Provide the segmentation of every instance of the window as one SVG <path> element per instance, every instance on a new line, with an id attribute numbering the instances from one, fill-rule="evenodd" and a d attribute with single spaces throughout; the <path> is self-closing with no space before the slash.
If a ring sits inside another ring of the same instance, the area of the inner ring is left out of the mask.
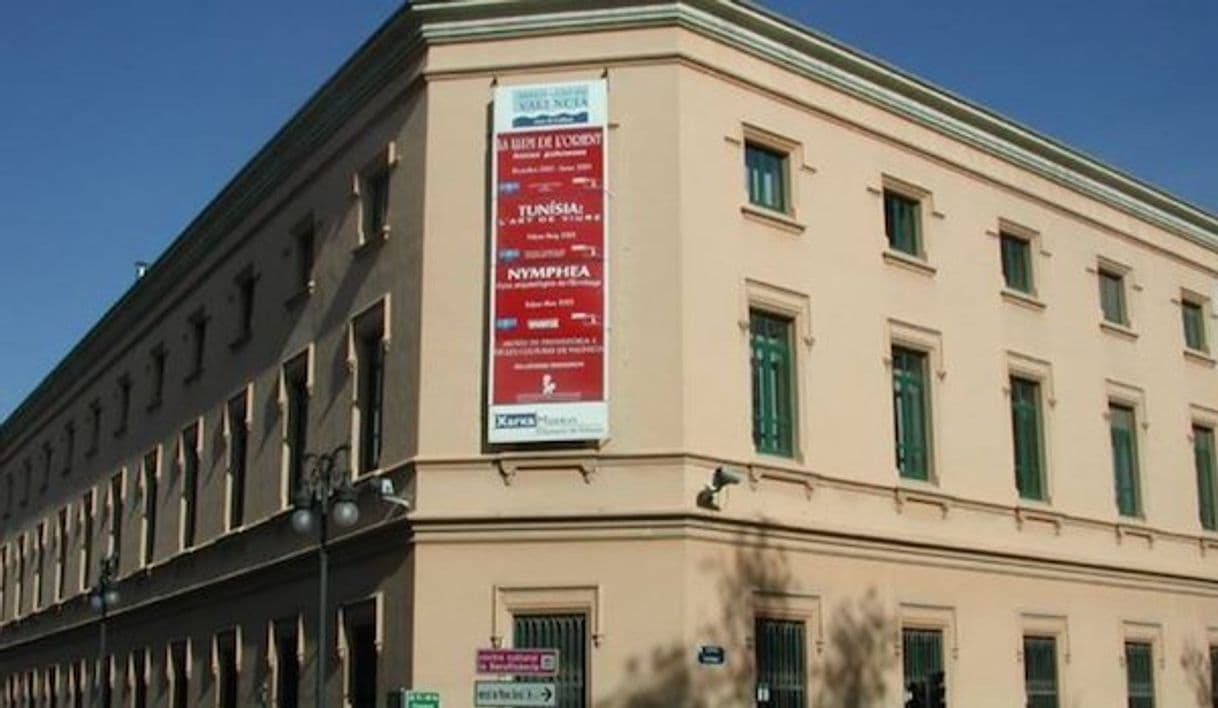
<path id="1" fill-rule="evenodd" d="M 1218 708 L 1218 645 L 1211 645 L 1209 648 L 1210 681 L 1211 703 L 1214 708 Z"/>
<path id="2" fill-rule="evenodd" d="M 1109 403 L 1110 430 L 1117 508 L 1122 516 L 1137 516 L 1141 515 L 1136 423 L 1136 415 L 1133 407 L 1116 403 Z"/>
<path id="3" fill-rule="evenodd" d="M 44 589 L 43 584 L 45 565 L 45 522 L 40 522 L 37 526 L 33 539 L 34 562 L 32 592 L 32 604 L 34 612 L 41 609 Z"/>
<path id="4" fill-rule="evenodd" d="M 894 431 L 897 468 L 903 478 L 923 480 L 930 480 L 930 405 L 927 381 L 927 356 L 925 352 L 894 346 L 892 350 Z"/>
<path id="5" fill-rule="evenodd" d="M 758 617 L 755 621 L 755 657 L 758 685 L 769 687 L 770 701 L 766 705 L 772 708 L 804 708 L 806 704 L 805 624 L 801 621 L 771 619 Z"/>
<path id="6" fill-rule="evenodd" d="M 245 499 L 246 473 L 248 446 L 247 396 L 245 391 L 228 401 L 226 409 L 229 438 L 227 528 L 231 530 L 243 526 Z"/>
<path id="7" fill-rule="evenodd" d="M 587 655 L 586 614 L 529 614 L 514 616 L 513 621 L 513 647 L 518 648 L 536 648 L 557 649 L 559 653 L 559 670 L 555 676 L 543 680 L 555 684 L 557 708 L 584 708 L 587 704 Z"/>
<path id="8" fill-rule="evenodd" d="M 1042 424 L 1040 384 L 1034 380 L 1013 376 L 1010 379 L 1010 399 L 1016 484 L 1020 497 L 1025 499 L 1042 500 L 1046 499 L 1042 467 L 1043 458 L 1042 447 Z"/>
<path id="9" fill-rule="evenodd" d="M 251 338 L 253 334 L 253 328 L 255 309 L 255 291 L 257 278 L 251 269 L 246 269 L 236 280 L 238 300 L 238 328 L 234 344 L 239 344 Z"/>
<path id="10" fill-rule="evenodd" d="M 354 332 L 357 362 L 357 391 L 356 398 L 359 415 L 359 437 L 358 441 L 359 471 L 364 473 L 377 469 L 380 465 L 382 445 L 384 368 L 384 308 L 378 306 L 375 310 L 359 318 L 354 325 Z"/>
<path id="11" fill-rule="evenodd" d="M 182 476 L 181 501 L 182 524 L 180 541 L 182 550 L 193 548 L 196 539 L 199 460 L 199 424 L 194 422 L 182 431 L 179 444 Z"/>
<path id="12" fill-rule="evenodd" d="M 62 470 L 62 474 L 66 476 L 70 473 L 75 453 L 76 431 L 74 422 L 67 422 L 64 428 L 64 457 Z"/>
<path id="13" fill-rule="evenodd" d="M 360 179 L 361 213 L 362 238 L 364 242 L 374 241 L 383 237 L 388 231 L 389 185 L 390 172 L 388 167 L 383 167 L 363 175 Z"/>
<path id="14" fill-rule="evenodd" d="M 749 202 L 754 205 L 780 212 L 787 212 L 787 155 L 780 151 L 752 142 L 745 142 L 745 156 L 746 178 Z"/>
<path id="15" fill-rule="evenodd" d="M 295 620 L 282 620 L 274 624 L 275 660 L 275 695 L 274 702 L 275 708 L 299 708 L 299 687 L 300 675 L 298 625 Z"/>
<path id="16" fill-rule="evenodd" d="M 1186 347 L 1196 351 L 1208 351 L 1208 347 L 1204 319 L 1204 306 L 1200 303 L 1183 299 L 1181 306 L 1183 329 Z"/>
<path id="17" fill-rule="evenodd" d="M 12 512 L 12 508 L 15 496 L 15 486 L 13 473 L 9 472 L 5 478 L 5 506 L 4 519 L 10 518 Z"/>
<path id="18" fill-rule="evenodd" d="M 343 608 L 343 615 L 346 651 L 346 686 L 347 704 L 353 706 L 371 706 L 376 704 L 378 692 L 377 687 L 378 652 L 377 643 L 377 609 L 375 600 L 370 600 Z"/>
<path id="19" fill-rule="evenodd" d="M 70 708 L 84 708 L 85 688 L 85 682 L 82 673 L 82 667 L 80 663 L 73 662 L 70 666 L 69 681 Z"/>
<path id="20" fill-rule="evenodd" d="M 185 641 L 171 643 L 169 651 L 171 688 L 170 703 L 170 708 L 189 708 L 189 648 Z"/>
<path id="21" fill-rule="evenodd" d="M 296 275 L 297 279 L 298 295 L 312 292 L 314 285 L 315 243 L 315 227 L 311 218 L 300 225 L 295 233 Z"/>
<path id="22" fill-rule="evenodd" d="M 791 337 L 792 319 L 756 310 L 750 310 L 750 325 L 753 432 L 754 447 L 758 452 L 790 457 L 794 448 L 794 364 Z"/>
<path id="23" fill-rule="evenodd" d="M 90 419 L 91 423 L 90 430 L 90 440 L 87 454 L 93 455 L 98 451 L 99 447 L 101 432 L 101 407 L 99 402 L 95 400 L 90 405 Z"/>
<path id="24" fill-rule="evenodd" d="M 57 669 L 53 667 L 47 667 L 44 672 L 45 694 L 44 692 L 46 706 L 51 707 L 58 706 L 58 690 Z"/>
<path id="25" fill-rule="evenodd" d="M 124 499 L 123 473 L 121 472 L 111 477 L 108 503 L 109 509 L 109 544 L 108 555 L 114 559 L 116 572 L 121 566 L 122 526 L 122 510 Z"/>
<path id="26" fill-rule="evenodd" d="M 118 379 L 119 415 L 118 424 L 115 431 L 115 436 L 120 436 L 126 432 L 129 420 L 132 384 L 130 379 L 126 374 Z"/>
<path id="27" fill-rule="evenodd" d="M 1026 695 L 1028 708 L 1058 708 L 1057 661 L 1056 638 L 1051 636 L 1023 636 L 1023 651 Z"/>
<path id="28" fill-rule="evenodd" d="M 142 474 L 143 490 L 143 515 L 142 564 L 146 566 L 152 563 L 155 555 L 157 515 L 158 478 L 159 455 L 156 449 L 144 455 Z"/>
<path id="29" fill-rule="evenodd" d="M 238 708 L 238 682 L 237 637 L 234 629 L 217 635 L 215 641 L 215 663 L 217 678 L 217 708 Z M 370 703 L 355 703 L 352 705 L 375 705 L 375 693 Z"/>
<path id="30" fill-rule="evenodd" d="M 42 464 L 43 472 L 40 487 L 40 491 L 45 493 L 48 489 L 52 474 L 53 458 L 53 449 L 49 442 L 42 445 Z"/>
<path id="31" fill-rule="evenodd" d="M 208 319 L 204 311 L 199 310 L 189 318 L 191 341 L 192 363 L 190 372 L 187 377 L 188 382 L 197 379 L 202 373 L 205 361 L 206 345 L 206 339 Z"/>
<path id="32" fill-rule="evenodd" d="M 1192 431 L 1195 463 L 1197 479 L 1200 521 L 1204 529 L 1213 531 L 1218 529 L 1218 480 L 1215 476 L 1216 471 L 1214 437 L 1214 428 L 1194 424 Z"/>
<path id="33" fill-rule="evenodd" d="M 1000 238 L 1001 260 L 1005 286 L 1010 289 L 1029 294 L 1033 293 L 1031 243 L 1026 239 L 1002 231 Z"/>
<path id="34" fill-rule="evenodd" d="M 889 189 L 883 189 L 885 228 L 889 249 L 920 258 L 922 252 L 920 214 L 920 201 Z"/>
<path id="35" fill-rule="evenodd" d="M 132 651 L 130 658 L 131 684 L 131 702 L 132 708 L 146 708 L 147 704 L 148 690 L 147 653 L 143 650 Z"/>
<path id="36" fill-rule="evenodd" d="M 903 679 L 906 692 L 914 698 L 915 704 L 927 708 L 945 708 L 946 704 L 942 629 L 919 629 L 903 628 L 902 635 Z"/>
<path id="37" fill-rule="evenodd" d="M 23 463 L 23 489 L 20 506 L 24 508 L 28 505 L 30 497 L 32 485 L 33 467 L 30 459 L 25 459 Z"/>
<path id="38" fill-rule="evenodd" d="M 1153 653 L 1152 644 L 1148 642 L 1129 641 L 1125 642 L 1125 658 L 1127 678 L 1128 708 L 1154 708 L 1155 703 L 1153 667 Z"/>
<path id="39" fill-rule="evenodd" d="M 101 704 L 102 708 L 112 708 L 113 672 L 112 657 L 107 656 L 100 659 L 101 667 L 100 689 L 101 691 Z"/>
<path id="40" fill-rule="evenodd" d="M 285 436 L 288 468 L 288 499 L 300 489 L 304 479 L 304 456 L 306 452 L 309 404 L 308 369 L 308 352 L 283 367 L 283 380 L 286 407 Z"/>
<path id="41" fill-rule="evenodd" d="M 90 489 L 82 497 L 78 529 L 80 537 L 80 589 L 85 592 L 91 585 L 91 569 L 93 561 L 94 505 L 94 492 Z"/>
<path id="42" fill-rule="evenodd" d="M 57 603 L 64 599 L 66 590 L 67 551 L 68 543 L 68 510 L 66 507 L 59 510 L 57 518 L 56 538 L 57 536 L 56 557 L 55 599 Z"/>
<path id="43" fill-rule="evenodd" d="M 152 393 L 151 398 L 148 404 L 148 409 L 154 409 L 161 404 L 163 399 L 166 369 L 167 355 L 166 349 L 159 345 L 151 351 L 152 381 Z"/>
<path id="44" fill-rule="evenodd" d="M 1124 275 L 1113 270 L 1101 269 L 1098 272 L 1099 290 L 1103 319 L 1107 322 L 1124 326 L 1129 324 L 1126 306 Z"/>
<path id="45" fill-rule="evenodd" d="M 3 543 L 0 547 L 0 623 L 5 619 L 7 611 L 7 597 L 8 569 L 9 555 L 8 551 L 9 547 L 7 543 Z"/>
<path id="46" fill-rule="evenodd" d="M 17 556 L 14 601 L 14 617 L 21 617 L 24 607 L 24 597 L 26 566 L 26 548 L 25 550 L 26 539 L 23 534 L 17 539 L 16 548 L 16 558 Z"/>

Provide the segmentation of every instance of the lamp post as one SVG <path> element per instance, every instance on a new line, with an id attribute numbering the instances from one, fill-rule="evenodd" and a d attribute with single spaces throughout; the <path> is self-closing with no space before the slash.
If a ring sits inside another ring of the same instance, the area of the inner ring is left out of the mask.
<path id="1" fill-rule="evenodd" d="M 308 470 L 294 496 L 291 524 L 294 530 L 302 535 L 317 531 L 318 536 L 319 601 L 318 608 L 318 641 L 315 693 L 316 708 L 325 708 L 325 681 L 327 649 L 328 537 L 330 520 L 339 528 L 350 528 L 358 522 L 359 510 L 348 470 L 339 466 L 339 458 L 349 458 L 350 450 L 349 445 L 342 445 L 327 453 L 306 455 L 301 459 Z"/>
<path id="2" fill-rule="evenodd" d="M 88 594 L 90 607 L 100 613 L 99 630 L 99 648 L 97 669 L 95 673 L 95 682 L 97 687 L 94 703 L 105 708 L 109 705 L 108 695 L 103 693 L 103 667 L 106 661 L 107 625 L 108 610 L 120 602 L 120 596 L 116 587 L 117 557 L 112 554 L 101 559 L 98 581 Z M 106 700 L 102 699 L 105 694 Z"/>

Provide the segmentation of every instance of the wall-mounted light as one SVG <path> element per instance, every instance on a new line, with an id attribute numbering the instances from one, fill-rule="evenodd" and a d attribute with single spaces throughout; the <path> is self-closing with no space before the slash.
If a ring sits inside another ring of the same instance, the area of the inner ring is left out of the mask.
<path id="1" fill-rule="evenodd" d="M 720 510 L 715 497 L 720 490 L 729 485 L 739 484 L 744 478 L 744 474 L 738 470 L 725 466 L 720 466 L 715 469 L 709 482 L 699 493 L 697 497 L 697 504 L 701 507 L 714 510 Z"/>

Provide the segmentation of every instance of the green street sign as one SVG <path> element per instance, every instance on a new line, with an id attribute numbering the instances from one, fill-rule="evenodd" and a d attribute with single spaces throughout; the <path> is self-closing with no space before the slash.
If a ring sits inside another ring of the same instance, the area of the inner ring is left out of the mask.
<path id="1" fill-rule="evenodd" d="M 406 708 L 440 708 L 440 694 L 435 692 L 427 692 L 409 691 L 406 695 Z"/>

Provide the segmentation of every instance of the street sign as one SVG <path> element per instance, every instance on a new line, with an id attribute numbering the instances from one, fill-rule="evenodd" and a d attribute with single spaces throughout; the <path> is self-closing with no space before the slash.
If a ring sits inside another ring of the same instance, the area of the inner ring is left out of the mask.
<path id="1" fill-rule="evenodd" d="M 726 658 L 726 653 L 724 647 L 713 645 L 700 645 L 698 652 L 698 660 L 700 664 L 717 666 L 725 664 Z"/>
<path id="2" fill-rule="evenodd" d="M 440 708 L 440 693 L 431 692 L 407 691 L 406 696 L 406 701 L 405 708 Z"/>
<path id="3" fill-rule="evenodd" d="M 554 683 L 517 683 L 506 681 L 475 681 L 474 702 L 476 707 L 549 708 L 556 706 L 556 692 Z"/>
<path id="4" fill-rule="evenodd" d="M 553 676 L 557 674 L 559 661 L 559 654 L 557 649 L 478 649 L 476 661 L 478 674 L 506 674 L 518 676 Z"/>

